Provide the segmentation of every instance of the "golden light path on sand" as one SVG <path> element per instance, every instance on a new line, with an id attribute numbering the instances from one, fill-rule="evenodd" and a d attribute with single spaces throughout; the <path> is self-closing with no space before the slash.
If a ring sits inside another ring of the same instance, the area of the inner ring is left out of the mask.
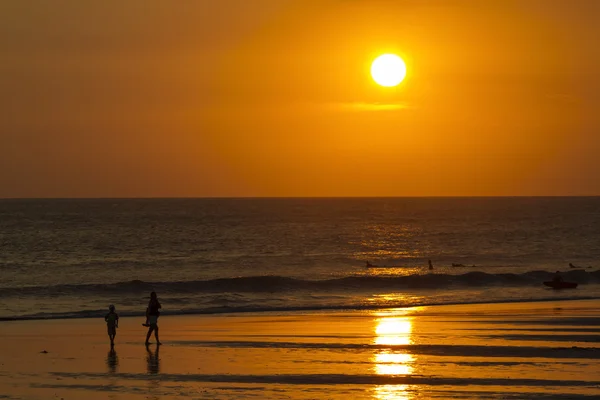
<path id="1" fill-rule="evenodd" d="M 412 329 L 412 317 L 406 316 L 383 316 L 375 320 L 375 333 L 374 344 L 379 345 L 408 345 L 412 343 L 411 337 Z M 400 350 L 377 350 L 373 355 L 374 372 L 379 375 L 412 375 L 414 358 L 412 355 Z M 373 390 L 373 395 L 375 400 L 407 400 L 411 397 L 407 390 L 407 385 L 378 385 Z"/>

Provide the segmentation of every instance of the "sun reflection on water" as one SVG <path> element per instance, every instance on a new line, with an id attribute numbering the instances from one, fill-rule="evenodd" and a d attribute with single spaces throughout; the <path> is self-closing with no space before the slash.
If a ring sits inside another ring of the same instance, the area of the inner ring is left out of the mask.
<path id="1" fill-rule="evenodd" d="M 376 336 L 374 340 L 375 344 L 382 345 L 407 345 L 411 343 L 412 322 L 410 317 L 384 317 L 376 320 L 377 325 L 376 325 L 375 330 Z"/>
<path id="2" fill-rule="evenodd" d="M 406 385 L 380 385 L 375 387 L 373 393 L 374 399 L 381 400 L 410 400 L 412 396 L 407 392 L 408 386 Z"/>
<path id="3" fill-rule="evenodd" d="M 401 353 L 379 353 L 375 355 L 375 372 L 379 375 L 410 375 L 412 372 L 412 368 L 411 364 L 413 361 L 413 355 Z"/>
<path id="4" fill-rule="evenodd" d="M 412 342 L 411 336 L 412 332 L 412 317 L 404 316 L 384 316 L 376 319 L 374 344 L 385 346 L 395 346 L 410 345 Z M 380 375 L 409 375 L 413 373 L 413 369 L 414 357 L 403 350 L 387 349 L 377 349 L 372 357 L 373 369 L 375 374 Z M 408 391 L 408 385 L 378 385 L 373 390 L 373 398 L 379 400 L 407 400 L 412 397 Z"/>

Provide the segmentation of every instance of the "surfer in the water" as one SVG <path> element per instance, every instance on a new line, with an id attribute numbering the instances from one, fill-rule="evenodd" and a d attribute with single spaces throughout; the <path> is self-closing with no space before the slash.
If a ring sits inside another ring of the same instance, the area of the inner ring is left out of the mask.
<path id="1" fill-rule="evenodd" d="M 432 261 L 430 260 L 428 260 L 428 266 L 429 270 L 433 270 L 433 268 Z"/>
<path id="2" fill-rule="evenodd" d="M 554 273 L 553 281 L 556 282 L 562 282 L 563 280 L 562 276 L 561 275 L 560 271 L 556 271 L 555 275 Z"/>
<path id="3" fill-rule="evenodd" d="M 156 293 L 152 292 L 150 296 L 150 300 L 146 312 L 146 324 L 149 328 L 147 334 L 145 344 L 148 345 L 152 332 L 154 332 L 156 340 L 157 345 L 162 344 L 159 340 L 159 329 L 157 323 L 158 318 L 160 314 L 159 310 L 161 306 L 160 302 L 158 301 Z"/>

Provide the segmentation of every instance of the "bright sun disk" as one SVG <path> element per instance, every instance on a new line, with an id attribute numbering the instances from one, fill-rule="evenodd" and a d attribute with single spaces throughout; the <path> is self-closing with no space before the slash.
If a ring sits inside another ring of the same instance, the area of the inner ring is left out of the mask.
<path id="1" fill-rule="evenodd" d="M 403 81 L 406 75 L 406 66 L 403 60 L 398 56 L 394 54 L 385 54 L 376 58 L 371 65 L 371 74 L 374 81 L 380 85 L 386 87 L 391 87 L 396 86 Z"/>

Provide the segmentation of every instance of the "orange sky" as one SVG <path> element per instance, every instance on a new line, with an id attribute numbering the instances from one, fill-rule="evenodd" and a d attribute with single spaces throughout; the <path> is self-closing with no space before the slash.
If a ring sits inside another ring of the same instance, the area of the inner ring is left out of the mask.
<path id="1" fill-rule="evenodd" d="M 600 46 L 600 2 L 580 0 L 481 1 L 477 0 L 202 0 L 177 2 L 142 0 L 95 2 L 65 0 L 35 3 L 5 1 L 0 6 L 0 197 L 168 197 L 207 196 L 431 196 L 510 195 L 600 195 Z M 408 67 L 407 79 L 396 89 L 377 87 L 369 77 L 369 66 L 375 55 L 392 51 L 404 57 Z"/>

